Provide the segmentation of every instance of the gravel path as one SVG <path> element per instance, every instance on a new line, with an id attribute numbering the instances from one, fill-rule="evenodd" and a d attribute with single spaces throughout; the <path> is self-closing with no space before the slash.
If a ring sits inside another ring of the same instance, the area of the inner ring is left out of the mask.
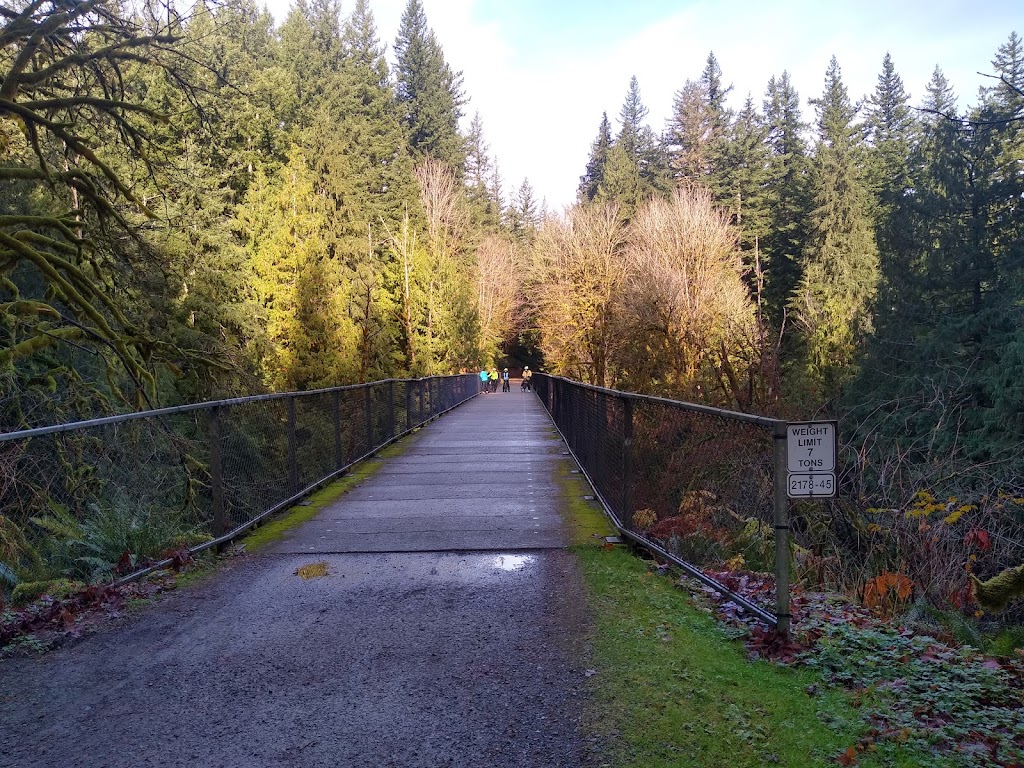
<path id="1" fill-rule="evenodd" d="M 271 552 L 240 558 L 202 584 L 163 598 L 134 618 L 45 657 L 0 661 L 0 767 L 17 768 L 40 766 L 575 766 L 587 763 L 578 729 L 584 697 L 587 617 L 575 563 L 550 515 L 558 503 L 552 468 L 564 457 L 534 396 L 517 392 L 478 397 L 410 438 L 410 450 Z M 442 492 L 431 510 L 380 501 L 419 500 L 431 484 Z M 328 563 L 327 576 L 303 581 L 295 570 L 316 560 Z M 355 534 L 365 535 L 370 554 L 349 551 Z M 519 472 L 498 482 L 479 474 Z M 452 483 L 435 483 L 440 462 Z M 409 531 L 423 531 L 421 552 Z M 480 467 L 489 454 L 496 462 Z"/>

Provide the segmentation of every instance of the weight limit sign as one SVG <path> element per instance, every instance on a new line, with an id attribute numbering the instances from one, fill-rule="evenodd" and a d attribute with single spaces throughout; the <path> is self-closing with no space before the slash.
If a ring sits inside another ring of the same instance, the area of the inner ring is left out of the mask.
<path id="1" fill-rule="evenodd" d="M 836 495 L 836 465 L 837 421 L 792 423 L 787 425 L 787 495 L 791 498 L 830 498 Z"/>

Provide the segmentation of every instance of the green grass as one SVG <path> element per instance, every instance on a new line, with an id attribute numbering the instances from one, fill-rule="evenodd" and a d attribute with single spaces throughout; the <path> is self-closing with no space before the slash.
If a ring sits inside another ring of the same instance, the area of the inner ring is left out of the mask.
<path id="1" fill-rule="evenodd" d="M 866 729 L 846 692 L 826 687 L 817 673 L 748 659 L 741 642 L 731 639 L 706 610 L 696 606 L 674 577 L 661 575 L 624 547 L 607 548 L 592 533 L 608 534 L 609 527 L 598 504 L 581 499 L 591 490 L 582 478 L 565 470 L 560 480 L 567 498 L 567 515 L 593 618 L 591 698 L 583 727 L 603 745 L 601 763 L 615 768 L 638 767 L 760 768 L 774 765 L 804 768 L 837 764 L 836 758 L 855 743 Z M 860 754 L 857 766 L 916 766 L 919 762 L 894 744 L 881 751 Z"/>
<path id="2" fill-rule="evenodd" d="M 559 462 L 555 478 L 564 496 L 566 507 L 565 524 L 569 527 L 570 540 L 573 545 L 586 545 L 601 544 L 600 538 L 617 533 L 598 502 L 584 500 L 584 495 L 592 495 L 593 491 L 582 474 L 574 474 L 570 471 L 576 467 L 575 462 L 567 460 Z"/>
<path id="3" fill-rule="evenodd" d="M 288 531 L 312 519 L 343 494 L 375 473 L 383 465 L 380 461 L 366 460 L 357 465 L 347 474 L 306 498 L 307 506 L 296 506 L 272 517 L 270 521 L 260 526 L 241 540 L 247 552 L 253 552 L 283 538 Z M 379 452 L 376 456 L 385 460 L 402 454 L 405 449 L 401 440 Z"/>

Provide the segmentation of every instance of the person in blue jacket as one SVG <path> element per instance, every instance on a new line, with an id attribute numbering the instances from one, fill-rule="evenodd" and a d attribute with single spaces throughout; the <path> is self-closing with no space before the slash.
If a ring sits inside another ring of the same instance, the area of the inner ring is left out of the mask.
<path id="1" fill-rule="evenodd" d="M 480 370 L 479 376 L 483 393 L 487 393 L 489 388 L 488 385 L 488 373 L 485 367 Z"/>

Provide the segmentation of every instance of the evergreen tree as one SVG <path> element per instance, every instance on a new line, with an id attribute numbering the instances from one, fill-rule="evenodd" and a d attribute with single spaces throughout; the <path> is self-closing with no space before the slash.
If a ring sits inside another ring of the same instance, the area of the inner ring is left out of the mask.
<path id="1" fill-rule="evenodd" d="M 927 463 L 927 445 L 949 447 L 941 423 L 958 417 L 944 408 L 964 399 L 961 388 L 962 353 L 953 336 L 950 320 L 963 314 L 960 308 L 955 309 L 956 255 L 962 253 L 966 234 L 962 213 L 966 208 L 965 160 L 967 148 L 956 115 L 956 97 L 941 71 L 937 67 L 926 89 L 920 133 L 909 159 L 911 189 L 905 226 L 909 233 L 910 249 L 901 253 L 903 275 L 893 265 L 887 270 L 877 309 L 878 329 L 869 346 L 869 352 L 845 403 L 861 435 L 884 435 L 886 444 L 898 446 L 898 454 Z"/>
<path id="2" fill-rule="evenodd" d="M 1009 117 L 1015 116 L 1024 100 L 1024 43 L 1015 30 L 1010 35 L 1006 43 L 1000 46 L 992 62 L 995 76 L 999 79 L 998 84 L 981 90 L 982 102 L 990 108 L 1004 112 Z"/>
<path id="3" fill-rule="evenodd" d="M 540 212 L 534 191 L 528 180 L 524 179 L 514 197 L 509 213 L 509 228 L 513 237 L 520 242 L 527 242 L 531 240 L 541 220 Z"/>
<path id="4" fill-rule="evenodd" d="M 467 139 L 466 177 L 467 195 L 476 220 L 483 229 L 494 232 L 499 228 L 501 217 L 501 208 L 500 199 L 495 199 L 491 192 L 492 160 L 489 154 L 489 148 L 484 138 L 483 126 L 479 111 L 474 116 Z"/>
<path id="5" fill-rule="evenodd" d="M 721 136 L 727 129 L 731 116 L 726 104 L 727 97 L 732 90 L 732 85 L 722 88 L 722 72 L 719 64 L 713 52 L 710 52 L 700 81 L 704 84 L 707 101 L 707 105 L 713 120 L 712 127 L 713 133 Z"/>
<path id="6" fill-rule="evenodd" d="M 266 326 L 266 345 L 259 353 L 261 376 L 269 387 L 280 390 L 306 389 L 354 380 L 354 330 L 344 311 L 347 299 L 338 268 L 325 245 L 328 218 L 314 190 L 316 179 L 302 151 L 297 147 L 292 150 L 289 163 L 270 179 L 259 176 L 251 191 L 244 221 L 250 233 L 248 247 L 252 260 L 255 298 Z"/>
<path id="7" fill-rule="evenodd" d="M 612 143 L 611 128 L 606 112 L 603 112 L 598 134 L 591 146 L 591 151 L 585 174 L 581 176 L 578 191 L 578 199 L 582 202 L 593 201 L 598 194 L 598 190 L 604 179 L 605 172 Z"/>
<path id="8" fill-rule="evenodd" d="M 416 161 L 428 156 L 444 162 L 458 174 L 462 173 L 466 153 L 465 142 L 459 131 L 459 124 L 465 99 L 462 89 L 462 73 L 453 72 L 446 62 L 440 45 L 430 29 L 420 0 L 409 0 L 402 17 L 394 48 L 396 67 L 398 100 L 403 112 L 403 122 L 408 132 L 410 152 Z"/>
<path id="9" fill-rule="evenodd" d="M 978 460 L 987 459 L 1001 449 L 1018 452 L 1024 435 L 1024 316 L 1024 175 L 1020 172 L 1024 165 L 1024 43 L 1015 31 L 997 51 L 991 65 L 999 83 L 983 91 L 981 105 L 971 113 L 971 157 L 971 244 L 976 254 L 970 270 L 972 296 L 970 321 L 964 329 L 969 351 L 977 362 L 977 390 L 971 394 L 982 415 L 979 434 L 972 447 Z"/>
<path id="10" fill-rule="evenodd" d="M 489 195 L 497 207 L 499 221 L 503 220 L 504 207 L 503 188 L 503 184 L 497 159 L 494 159 L 493 166 L 488 181 Z"/>
<path id="11" fill-rule="evenodd" d="M 332 244 L 341 263 L 353 270 L 361 260 L 383 253 L 384 228 L 396 229 L 408 205 L 416 200 L 417 193 L 399 114 L 389 80 L 384 54 L 367 0 L 357 0 L 354 10 L 344 25 L 341 42 L 341 62 L 335 86 L 318 113 L 311 142 L 322 193 L 332 202 Z"/>
<path id="12" fill-rule="evenodd" d="M 722 203 L 740 232 L 740 244 L 755 294 L 762 295 L 760 252 L 761 242 L 769 231 L 770 219 L 767 196 L 769 175 L 769 149 L 766 143 L 767 128 L 754 106 L 752 97 L 748 97 L 729 130 L 723 148 L 723 165 L 720 177 L 720 188 L 723 195 Z"/>
<path id="13" fill-rule="evenodd" d="M 310 125 L 326 94 L 331 92 L 341 65 L 340 5 L 338 0 L 316 0 L 311 4 L 306 0 L 297 0 L 290 10 L 281 28 L 278 52 L 280 64 L 289 74 L 291 90 L 284 107 L 286 128 L 302 130 Z"/>
<path id="14" fill-rule="evenodd" d="M 643 186 L 638 166 L 622 144 L 616 142 L 610 149 L 602 180 L 598 187 L 594 200 L 599 203 L 617 203 L 619 215 L 625 220 L 629 220 L 637 208 L 643 196 Z"/>
<path id="15" fill-rule="evenodd" d="M 777 328 L 783 324 L 786 308 L 802 277 L 801 257 L 806 237 L 806 224 L 810 209 L 807 148 L 803 137 L 804 125 L 801 119 L 799 95 L 793 87 L 786 71 L 778 78 L 772 77 L 768 84 L 764 106 L 764 119 L 767 130 L 766 142 L 769 150 L 769 167 L 765 190 L 769 214 L 769 224 L 761 243 L 762 262 L 765 273 L 764 297 L 769 316 Z"/>
<path id="16" fill-rule="evenodd" d="M 637 76 L 632 76 L 630 81 L 629 86 L 619 117 L 621 128 L 616 140 L 627 154 L 635 163 L 639 164 L 639 153 L 641 132 L 644 125 L 644 121 L 649 111 L 643 104 L 641 98 Z"/>
<path id="17" fill-rule="evenodd" d="M 620 213 L 625 219 L 629 218 L 641 202 L 657 192 L 667 191 L 668 186 L 666 165 L 657 142 L 649 127 L 643 122 L 648 112 L 641 99 L 637 78 L 633 76 L 620 114 L 621 128 L 606 156 L 593 199 L 606 202 L 611 201 L 618 203 Z M 606 126 L 604 121 L 594 151 L 600 152 Z"/>
<path id="18" fill-rule="evenodd" d="M 866 180 L 876 202 L 876 237 L 879 250 L 883 294 L 894 293 L 891 297 L 882 299 L 884 305 L 898 300 L 899 284 L 908 274 L 907 256 L 912 246 L 912 238 L 910 233 L 908 203 L 912 186 L 909 162 L 914 140 L 915 123 L 909 107 L 909 98 L 888 52 L 885 56 L 874 94 L 868 99 L 865 126 L 869 147 Z"/>
<path id="19" fill-rule="evenodd" d="M 716 174 L 722 171 L 724 164 L 723 152 L 726 133 L 731 117 L 724 103 L 732 86 L 723 89 L 721 83 L 721 69 L 714 54 L 710 53 L 701 78 L 696 81 L 687 80 L 682 89 L 676 93 L 666 136 L 670 164 L 676 180 L 687 180 L 709 185 L 718 200 L 728 196 L 721 188 Z"/>
<path id="20" fill-rule="evenodd" d="M 818 135 L 813 182 L 813 204 L 808 241 L 803 254 L 803 275 L 798 291 L 791 300 L 806 346 L 807 370 L 825 398 L 837 396 L 852 375 L 864 343 L 872 329 L 872 312 L 878 284 L 878 256 L 870 213 L 870 201 L 859 171 L 860 152 L 857 143 L 856 111 L 849 99 L 837 60 L 833 57 L 828 68 L 822 97 L 811 102 L 816 106 Z"/>

